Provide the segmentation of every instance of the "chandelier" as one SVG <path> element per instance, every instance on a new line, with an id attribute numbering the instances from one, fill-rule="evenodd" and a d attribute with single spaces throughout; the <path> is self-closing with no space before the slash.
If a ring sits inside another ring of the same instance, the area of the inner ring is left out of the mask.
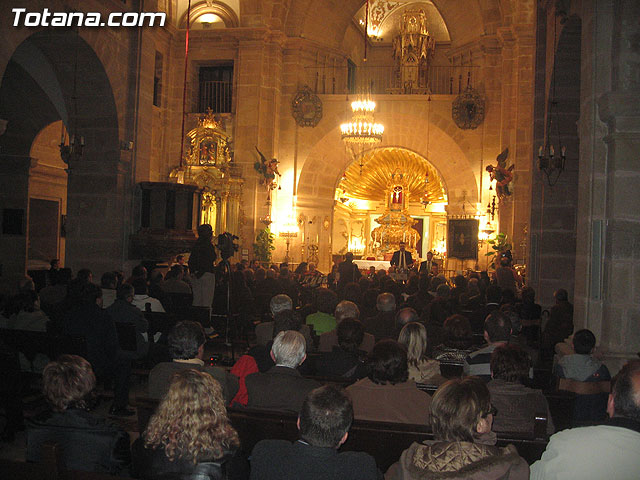
<path id="1" fill-rule="evenodd" d="M 374 122 L 374 114 L 376 103 L 369 99 L 362 100 L 357 100 L 351 103 L 352 115 L 351 121 L 340 126 L 341 130 L 341 138 L 353 160 L 359 160 L 360 170 L 360 174 L 362 174 L 362 168 L 364 164 L 363 153 L 373 145 L 381 142 L 384 129 L 384 125 Z"/>

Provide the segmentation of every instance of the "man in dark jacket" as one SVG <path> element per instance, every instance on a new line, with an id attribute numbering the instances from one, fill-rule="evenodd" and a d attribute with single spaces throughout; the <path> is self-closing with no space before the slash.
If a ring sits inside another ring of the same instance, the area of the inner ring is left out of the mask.
<path id="1" fill-rule="evenodd" d="M 338 453 L 338 448 L 346 441 L 353 418 L 353 408 L 349 399 L 344 393 L 331 386 L 323 386 L 310 392 L 305 399 L 298 417 L 298 426 L 301 439 L 293 443 L 283 440 L 262 440 L 254 447 L 251 457 L 251 479 L 270 480 L 294 478 L 302 480 L 314 480 L 344 478 L 354 480 L 374 480 L 383 478 L 377 469 L 375 461 L 370 455 L 360 452 L 348 452 Z"/>

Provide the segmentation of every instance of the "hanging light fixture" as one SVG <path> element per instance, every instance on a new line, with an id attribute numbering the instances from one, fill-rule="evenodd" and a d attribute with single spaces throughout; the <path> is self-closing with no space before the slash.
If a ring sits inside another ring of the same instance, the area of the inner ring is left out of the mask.
<path id="1" fill-rule="evenodd" d="M 85 144 L 84 137 L 74 132 L 77 128 L 78 115 L 77 94 L 78 64 L 78 44 L 76 41 L 73 77 L 73 92 L 71 97 L 73 110 L 73 119 L 70 114 L 68 119 L 69 127 L 69 132 L 68 139 L 65 133 L 64 121 L 62 121 L 61 134 L 61 141 L 58 147 L 60 152 L 61 158 L 65 164 L 69 165 L 76 162 L 82 157 Z"/>
<path id="2" fill-rule="evenodd" d="M 558 111 L 555 88 L 557 71 L 556 66 L 557 50 L 554 55 L 552 83 L 551 88 L 551 98 L 549 108 L 549 125 L 543 145 L 540 145 L 538 153 L 538 168 L 545 175 L 548 185 L 552 186 L 556 184 L 565 167 L 566 153 L 566 146 L 562 145 L 560 137 Z M 554 121 L 555 119 L 555 132 L 558 146 L 560 147 L 560 155 L 557 157 L 551 137 L 553 133 Z M 556 19 L 554 19 L 554 46 L 557 46 L 557 38 Z"/>
<path id="3" fill-rule="evenodd" d="M 370 98 L 366 98 L 355 101 L 351 103 L 352 115 L 351 121 L 341 125 L 341 138 L 354 161 L 359 159 L 360 171 L 361 175 L 364 164 L 363 153 L 372 146 L 381 142 L 384 131 L 384 125 L 374 122 L 374 113 L 376 105 Z"/>

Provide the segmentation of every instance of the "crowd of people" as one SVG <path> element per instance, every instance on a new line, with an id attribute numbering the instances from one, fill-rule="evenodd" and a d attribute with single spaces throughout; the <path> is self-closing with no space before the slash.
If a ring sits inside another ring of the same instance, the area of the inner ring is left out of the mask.
<path id="1" fill-rule="evenodd" d="M 547 321 L 531 287 L 504 288 L 487 276 L 473 273 L 448 279 L 434 269 L 414 270 L 399 282 L 383 270 L 361 275 L 348 255 L 337 277 L 327 279 L 311 265 L 302 263 L 292 272 L 287 264 L 266 266 L 245 260 L 233 265 L 223 284 L 215 267 L 210 230 L 199 229 L 201 241 L 188 263 L 181 257 L 164 273 L 137 265 L 128 278 L 118 271 L 103 273 L 99 287 L 89 270 L 80 270 L 74 278 L 69 269 L 52 267 L 48 285 L 37 292 L 29 278 L 19 283 L 16 294 L 2 297 L 0 328 L 69 334 L 86 339 L 86 358 L 69 354 L 56 359 L 22 359 L 22 369 L 42 372 L 43 387 L 52 410 L 28 422 L 27 460 L 40 461 L 40 444 L 52 440 L 62 445 L 67 467 L 146 479 L 173 478 L 233 479 L 340 478 L 386 479 L 448 478 L 497 479 L 604 477 L 606 464 L 617 466 L 608 478 L 634 478 L 640 470 L 640 459 L 632 453 L 640 448 L 640 363 L 633 360 L 616 375 L 603 404 L 589 403 L 580 421 L 602 424 L 556 432 L 545 395 L 534 387 L 533 367 L 549 366 L 553 377 L 588 382 L 613 380 L 595 351 L 596 339 L 590 330 L 573 331 L 572 308 L 565 290 L 558 290 Z M 207 341 L 215 335 L 196 321 L 184 320 L 174 325 L 166 337 L 150 338 L 145 313 L 176 309 L 172 296 L 178 294 L 232 315 L 245 334 L 256 340 L 229 370 L 208 364 L 204 354 Z M 340 451 L 354 419 L 430 426 L 435 439 L 411 446 L 385 473 L 380 471 L 371 455 Z M 149 368 L 148 394 L 160 402 L 144 433 L 130 446 L 128 433 L 90 412 L 98 382 L 113 390 L 112 416 L 133 415 L 128 403 L 131 362 L 141 362 Z M 299 441 L 263 440 L 246 456 L 226 408 L 247 408 L 298 414 Z M 497 433 L 533 433 L 538 416 L 547 417 L 548 450 L 531 468 L 513 446 L 496 447 Z M 136 332 L 136 351 L 124 352 L 118 342 L 117 323 L 133 324 Z M 437 388 L 432 397 L 416 384 L 427 384 Z M 329 378 L 348 386 L 344 390 L 324 383 Z"/>

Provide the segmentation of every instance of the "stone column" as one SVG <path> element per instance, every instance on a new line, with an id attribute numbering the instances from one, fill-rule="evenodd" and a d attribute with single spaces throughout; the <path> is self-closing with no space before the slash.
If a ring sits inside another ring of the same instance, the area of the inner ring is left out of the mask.
<path id="1" fill-rule="evenodd" d="M 2 208 L 2 229 L 0 237 L 0 276 L 5 277 L 26 275 L 28 225 L 29 183 L 30 170 L 36 166 L 37 161 L 29 156 L 0 155 L 0 162 L 3 166 L 0 170 L 0 204 Z"/>

